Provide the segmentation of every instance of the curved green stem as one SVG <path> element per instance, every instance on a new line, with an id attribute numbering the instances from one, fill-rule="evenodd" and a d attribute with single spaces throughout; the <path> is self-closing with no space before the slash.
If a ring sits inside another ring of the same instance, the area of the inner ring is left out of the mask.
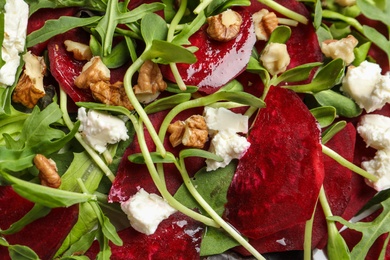
<path id="1" fill-rule="evenodd" d="M 203 0 L 194 10 L 193 12 L 196 14 L 198 14 L 205 10 L 207 7 L 212 1 L 213 0 Z"/>
<path id="2" fill-rule="evenodd" d="M 127 71 L 124 77 L 124 87 L 127 95 L 131 103 L 141 119 L 142 119 L 154 142 L 156 146 L 157 151 L 161 154 L 162 158 L 166 156 L 166 151 L 163 145 L 158 136 L 154 127 L 149 118 L 136 97 L 131 85 L 132 78 L 136 71 L 141 67 L 145 60 L 146 60 L 144 56 L 145 53 L 139 57 L 130 67 Z"/>
<path id="3" fill-rule="evenodd" d="M 308 23 L 308 19 L 304 16 L 289 9 L 281 5 L 275 1 L 273 0 L 257 0 L 260 2 L 264 4 L 274 10 L 287 17 L 297 21 L 303 24 L 307 24 Z"/>
<path id="4" fill-rule="evenodd" d="M 344 158 L 342 157 L 334 151 L 324 145 L 322 145 L 322 152 L 336 161 L 343 166 L 364 177 L 374 182 L 378 181 L 378 177 L 369 173 L 361 168 L 355 165 Z"/>
<path id="5" fill-rule="evenodd" d="M 185 165 L 184 158 L 180 158 L 180 164 L 176 164 L 176 165 L 180 172 L 183 179 L 185 185 L 193 197 L 199 204 L 211 217 L 222 228 L 233 238 L 239 243 L 247 250 L 257 259 L 265 259 L 253 246 L 249 244 L 247 240 L 240 234 L 230 225 L 218 215 L 215 211 L 204 199 L 199 193 L 194 186 L 191 181 L 184 165 Z"/>
<path id="6" fill-rule="evenodd" d="M 165 200 L 174 208 L 192 218 L 208 226 L 216 227 L 218 228 L 219 226 L 214 220 L 200 214 L 186 207 L 175 199 L 169 192 L 166 188 L 165 184 L 161 180 L 150 155 L 147 145 L 145 141 L 142 123 L 142 119 L 141 119 L 138 127 L 136 130 L 140 148 L 145 160 L 145 163 L 147 167 L 151 177 L 157 188 Z"/>
<path id="7" fill-rule="evenodd" d="M 85 142 L 82 137 L 79 133 L 75 133 L 75 137 L 91 157 L 93 160 L 104 173 L 110 180 L 112 182 L 114 181 L 115 177 L 111 170 L 109 168 L 98 154 L 86 143 Z M 70 130 L 72 130 L 74 126 L 74 125 L 69 116 L 67 109 L 67 96 L 65 92 L 60 87 L 60 107 L 63 114 L 63 118 L 65 123 Z"/>

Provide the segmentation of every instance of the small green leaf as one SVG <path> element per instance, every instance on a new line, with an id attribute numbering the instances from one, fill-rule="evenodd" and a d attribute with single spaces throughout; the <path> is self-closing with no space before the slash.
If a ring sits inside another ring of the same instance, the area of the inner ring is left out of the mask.
<path id="1" fill-rule="evenodd" d="M 371 42 L 366 42 L 359 46 L 354 49 L 355 58 L 353 62 L 354 67 L 355 66 L 359 66 L 361 62 L 362 62 L 367 59 L 368 52 L 371 46 Z"/>
<path id="2" fill-rule="evenodd" d="M 102 211 L 103 222 L 101 227 L 102 229 L 103 234 L 114 244 L 118 246 L 122 246 L 123 245 L 123 241 L 122 240 L 117 233 L 114 225 L 111 223 L 109 218 L 103 214 L 103 212 Z"/>
<path id="3" fill-rule="evenodd" d="M 142 18 L 141 23 L 141 33 L 145 42 L 146 46 L 151 46 L 154 40 L 165 40 L 168 32 L 168 28 L 166 23 L 164 19 L 163 19 L 158 15 L 154 13 L 149 13 Z"/>
<path id="4" fill-rule="evenodd" d="M 382 22 L 388 26 L 390 26 L 390 4 L 388 1 L 380 0 L 374 0 L 376 1 L 368 0 L 357 0 L 356 3 L 359 8 L 365 16 L 373 20 L 381 21 Z"/>
<path id="5" fill-rule="evenodd" d="M 4 237 L 0 236 L 0 246 L 8 247 L 9 245 L 9 244 Z"/>
<path id="6" fill-rule="evenodd" d="M 344 128 L 345 128 L 346 124 L 347 124 L 346 121 L 339 121 L 330 127 L 325 130 L 322 134 L 322 144 L 326 144 L 332 137 Z"/>
<path id="7" fill-rule="evenodd" d="M 130 55 L 129 50 L 127 44 L 125 40 L 123 40 L 114 47 L 109 55 L 103 56 L 102 59 L 103 62 L 107 67 L 112 69 L 117 68 L 123 65 L 130 59 Z"/>
<path id="8" fill-rule="evenodd" d="M 20 245 L 10 245 L 8 248 L 9 254 L 12 260 L 39 260 L 39 256 L 30 248 L 26 246 Z"/>
<path id="9" fill-rule="evenodd" d="M 271 81 L 273 86 L 274 85 L 278 85 L 282 82 L 297 82 L 305 80 L 309 78 L 310 73 L 314 68 L 322 65 L 323 64 L 319 62 L 316 62 L 312 63 L 308 63 L 295 67 L 284 72 L 276 78 Z"/>
<path id="10" fill-rule="evenodd" d="M 173 63 L 195 63 L 197 60 L 195 56 L 192 52 L 187 49 L 177 45 L 165 41 L 157 40 L 153 40 L 150 48 L 145 55 L 146 55 L 148 59 L 158 59 L 158 63 L 166 64 Z"/>
<path id="11" fill-rule="evenodd" d="M 180 151 L 179 156 L 180 159 L 184 158 L 193 157 L 197 157 L 214 160 L 220 162 L 224 161 L 222 160 L 224 159 L 215 154 L 204 150 L 198 149 L 185 149 Z"/>
<path id="12" fill-rule="evenodd" d="M 388 41 L 386 37 L 374 28 L 366 25 L 364 25 L 363 28 L 364 33 L 367 38 L 373 42 L 386 53 L 389 58 L 390 56 L 390 41 Z"/>
<path id="13" fill-rule="evenodd" d="M 352 118 L 357 116 L 361 114 L 362 110 L 353 100 L 343 95 L 332 90 L 326 90 L 314 94 L 314 96 L 318 103 L 323 106 L 331 106 L 335 107 L 338 115 L 343 116 L 348 118 Z"/>
<path id="14" fill-rule="evenodd" d="M 329 107 L 318 107 L 310 110 L 310 111 L 317 120 L 322 128 L 329 126 L 331 124 L 332 124 L 336 117 L 336 109 L 333 107 L 327 106 Z"/>
<path id="15" fill-rule="evenodd" d="M 26 46 L 31 47 L 37 44 L 44 42 L 49 39 L 55 36 L 66 32 L 72 29 L 77 27 L 81 27 L 89 25 L 95 23 L 101 19 L 100 15 L 86 18 L 82 18 L 69 16 L 63 16 L 56 20 L 47 20 L 43 27 L 29 34 L 26 39 Z"/>
<path id="16" fill-rule="evenodd" d="M 282 43 L 282 44 L 287 42 L 291 35 L 291 28 L 287 26 L 277 26 L 270 36 L 269 41 L 267 42 L 278 43 Z"/>

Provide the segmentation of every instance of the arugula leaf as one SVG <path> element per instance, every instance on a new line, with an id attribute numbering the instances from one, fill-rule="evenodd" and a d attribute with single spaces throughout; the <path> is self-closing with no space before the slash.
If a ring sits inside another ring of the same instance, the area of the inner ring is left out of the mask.
<path id="1" fill-rule="evenodd" d="M 200 170 L 192 179 L 194 185 L 200 194 L 213 209 L 221 216 L 224 210 L 224 205 L 227 201 L 226 197 L 227 191 L 234 174 L 236 166 L 236 162 L 233 162 L 225 167 L 212 172 L 213 173 L 208 172 L 204 169 Z M 239 244 L 236 241 L 223 231 L 219 229 L 208 227 L 202 240 L 201 249 L 201 255 L 208 255 L 219 254 Z M 179 201 L 190 208 L 198 208 L 205 214 L 206 214 L 192 196 L 183 184 L 178 190 L 174 196 Z"/>
<path id="2" fill-rule="evenodd" d="M 72 29 L 89 25 L 97 22 L 102 18 L 99 16 L 94 16 L 86 18 L 82 18 L 69 16 L 63 16 L 58 19 L 47 20 L 44 25 L 44 26 L 37 30 L 29 34 L 26 39 L 26 44 L 27 48 L 43 42 L 55 36 L 66 32 Z"/>
<path id="3" fill-rule="evenodd" d="M 55 0 L 57 1 L 49 0 L 25 0 L 25 2 L 29 4 L 30 14 L 30 15 L 43 8 L 52 8 L 73 7 L 81 7 L 92 10 L 99 11 L 105 11 L 106 9 L 107 4 L 107 0 Z"/>
<path id="4" fill-rule="evenodd" d="M 362 237 L 360 241 L 354 247 L 351 252 L 351 259 L 364 259 L 368 252 L 371 247 L 379 236 L 390 232 L 390 227 L 388 224 L 390 217 L 390 199 L 387 199 L 380 204 L 383 206 L 383 211 L 371 222 L 362 222 L 352 223 L 343 219 L 343 218 L 336 216 L 326 218 L 332 221 L 337 221 L 351 229 L 358 231 L 362 233 Z"/>

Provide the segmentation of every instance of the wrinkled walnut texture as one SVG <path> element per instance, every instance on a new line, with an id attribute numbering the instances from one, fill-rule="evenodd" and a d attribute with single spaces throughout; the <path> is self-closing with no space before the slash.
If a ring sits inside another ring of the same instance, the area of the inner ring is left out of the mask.
<path id="1" fill-rule="evenodd" d="M 133 110 L 134 108 L 131 103 L 126 93 L 122 82 L 118 82 L 111 84 L 108 82 L 100 81 L 90 86 L 91 91 L 94 98 L 95 99 L 100 102 L 108 105 L 123 106 L 129 110 Z"/>
<path id="2" fill-rule="evenodd" d="M 242 18 L 240 14 L 236 12 L 231 10 L 227 10 L 217 15 L 213 16 L 207 18 L 208 25 L 207 32 L 210 38 L 214 40 L 222 42 L 226 42 L 236 38 L 239 33 L 242 22 Z"/>
<path id="3" fill-rule="evenodd" d="M 45 157 L 45 156 L 41 154 L 37 154 L 34 158 L 34 163 L 37 168 L 39 171 L 39 177 L 43 186 L 46 186 L 54 188 L 59 188 L 61 184 L 61 179 L 57 171 L 57 169 L 56 165 L 54 161 Z"/>

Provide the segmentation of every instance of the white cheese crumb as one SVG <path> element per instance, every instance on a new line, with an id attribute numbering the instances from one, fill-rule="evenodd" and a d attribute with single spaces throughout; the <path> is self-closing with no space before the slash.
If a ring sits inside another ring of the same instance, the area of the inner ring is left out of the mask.
<path id="1" fill-rule="evenodd" d="M 235 113 L 225 108 L 219 108 L 205 107 L 204 112 L 204 116 L 207 126 L 211 135 L 215 134 L 217 131 L 232 130 L 235 132 L 244 133 L 248 133 L 248 116 L 243 116 L 245 115 Z"/>
<path id="2" fill-rule="evenodd" d="M 357 67 L 349 68 L 342 82 L 342 91 L 352 98 L 358 104 L 360 108 L 365 109 L 369 113 L 382 108 L 386 103 L 390 102 L 390 74 L 382 75 L 380 65 L 366 61 L 364 61 Z"/>
<path id="3" fill-rule="evenodd" d="M 128 200 L 121 203 L 122 210 L 126 213 L 132 227 L 136 230 L 147 235 L 153 234 L 156 230 L 158 226 L 163 220 L 167 218 L 172 214 L 177 211 L 169 205 L 164 199 L 156 194 L 146 192 L 142 187 L 137 193 Z"/>
<path id="4" fill-rule="evenodd" d="M 357 129 L 358 132 L 362 137 L 368 146 L 375 148 L 377 151 L 373 159 L 368 161 L 362 162 L 362 168 L 366 170 L 369 173 L 375 175 L 380 179 L 378 181 L 374 182 L 367 180 L 366 183 L 378 191 L 385 189 L 390 188 L 390 118 L 381 115 L 371 114 L 362 116 L 359 122 Z"/>
<path id="5" fill-rule="evenodd" d="M 88 113 L 85 108 L 79 108 L 78 113 L 78 118 L 81 122 L 79 130 L 82 134 L 86 142 L 97 151 L 102 154 L 106 149 L 107 144 L 113 144 L 117 143 L 122 140 L 127 140 L 129 137 L 127 133 L 127 129 L 124 121 L 117 117 L 107 114 L 93 110 L 89 110 Z"/>
<path id="6" fill-rule="evenodd" d="M 209 159 L 206 160 L 206 166 L 207 164 L 206 170 L 210 171 L 225 167 L 234 159 L 239 159 L 243 156 L 250 146 L 250 144 L 245 137 L 241 136 L 230 130 L 224 130 L 218 132 L 212 139 L 209 151 L 223 158 L 223 161 L 221 162 Z"/>
<path id="7" fill-rule="evenodd" d="M 2 58 L 5 63 L 0 69 L 0 85 L 10 86 L 14 84 L 16 72 L 18 67 L 20 63 L 20 59 L 19 54 L 23 52 L 24 50 L 26 38 L 28 15 L 29 17 L 29 7 L 24 1 L 20 0 L 7 0 L 4 8 L 5 12 L 4 17 L 4 39 L 2 45 Z"/>

